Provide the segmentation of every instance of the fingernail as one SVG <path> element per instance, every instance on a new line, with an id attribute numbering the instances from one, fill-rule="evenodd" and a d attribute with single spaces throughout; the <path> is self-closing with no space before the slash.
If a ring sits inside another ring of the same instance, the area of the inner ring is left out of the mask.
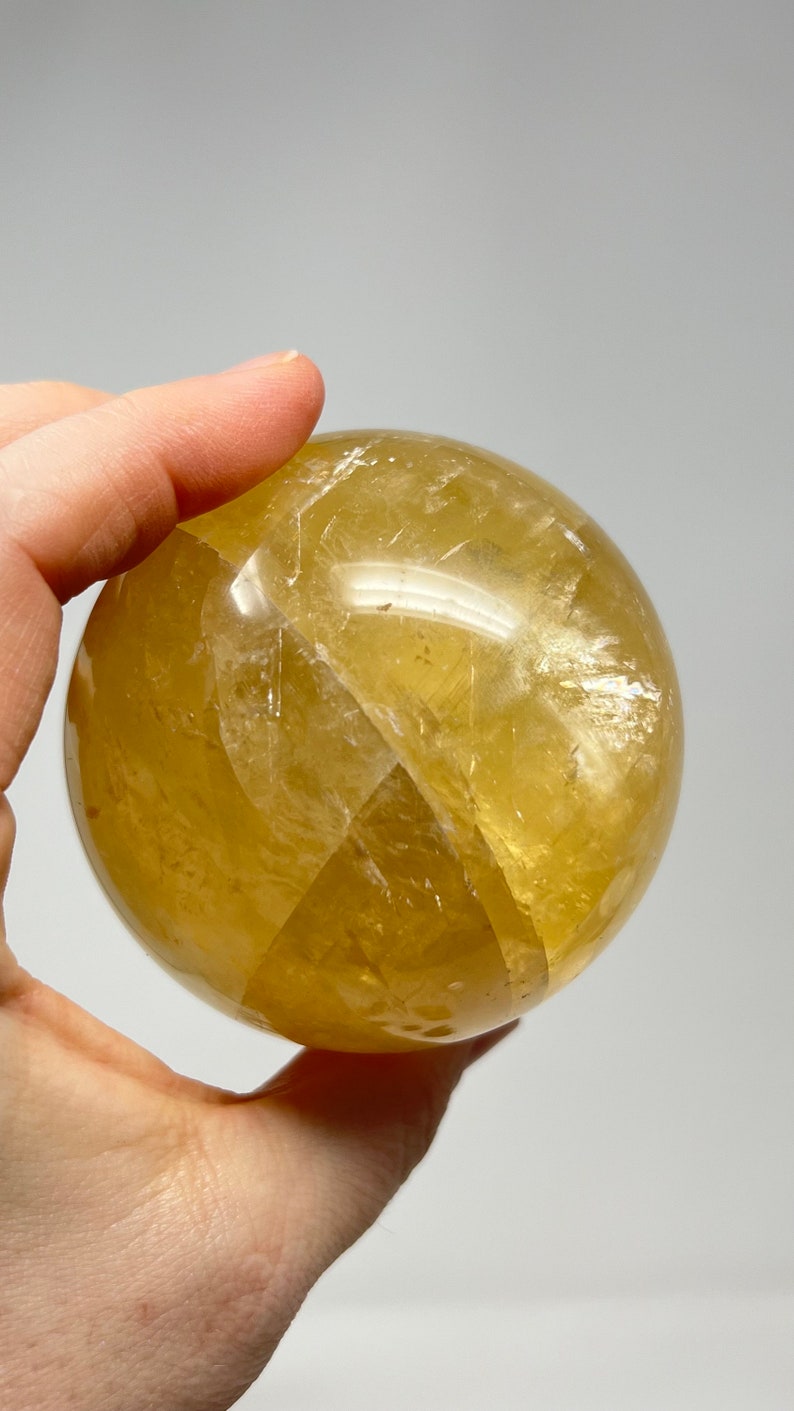
<path id="1" fill-rule="evenodd" d="M 472 1043 L 469 1060 L 467 1066 L 474 1063 L 497 1045 L 517 1028 L 520 1020 L 514 1019 L 505 1025 L 481 1036 Z"/>
<path id="2" fill-rule="evenodd" d="M 236 372 L 274 365 L 288 363 L 298 358 L 301 353 L 296 349 L 275 352 L 250 359 L 233 366 L 225 371 Z"/>

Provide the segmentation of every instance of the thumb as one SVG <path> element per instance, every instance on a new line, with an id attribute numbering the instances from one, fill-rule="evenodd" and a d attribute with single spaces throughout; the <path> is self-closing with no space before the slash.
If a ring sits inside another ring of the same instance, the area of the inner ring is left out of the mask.
<path id="1" fill-rule="evenodd" d="M 463 1072 L 516 1028 L 517 1020 L 479 1038 L 429 1051 L 395 1055 L 362 1055 L 306 1050 L 249 1100 L 257 1106 L 271 1154 L 275 1143 L 282 1156 L 287 1226 L 284 1233 L 290 1246 L 302 1250 L 306 1288 L 349 1246 L 366 1231 L 427 1152 Z"/>

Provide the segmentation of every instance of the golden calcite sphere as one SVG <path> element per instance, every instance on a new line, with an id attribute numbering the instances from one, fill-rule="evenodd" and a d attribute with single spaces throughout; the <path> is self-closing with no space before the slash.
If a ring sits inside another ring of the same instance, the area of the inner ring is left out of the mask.
<path id="1" fill-rule="evenodd" d="M 563 495 L 527 471 L 481 450 L 432 436 L 370 431 L 318 436 L 275 476 L 230 505 L 181 526 L 140 566 L 107 584 L 91 615 L 74 668 L 67 710 L 67 769 L 74 810 L 91 861 L 118 911 L 149 950 L 189 984 L 240 1017 L 311 1046 L 364 1051 L 412 1049 L 471 1036 L 516 1016 L 579 973 L 627 918 L 654 871 L 669 831 L 678 794 L 682 753 L 681 707 L 673 662 L 655 611 L 632 570 L 604 533 Z"/>

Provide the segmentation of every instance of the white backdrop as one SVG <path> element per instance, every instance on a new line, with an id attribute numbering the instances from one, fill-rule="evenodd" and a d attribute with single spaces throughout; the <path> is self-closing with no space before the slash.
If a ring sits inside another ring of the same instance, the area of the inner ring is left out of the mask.
<path id="1" fill-rule="evenodd" d="M 457 0 L 254 3 L 0 3 L 0 379 L 63 377 L 116 389 L 225 366 L 268 349 L 296 345 L 320 363 L 329 389 L 321 430 L 378 425 L 436 432 L 477 443 L 530 466 L 586 506 L 629 556 L 656 602 L 678 661 L 688 726 L 685 786 L 673 840 L 647 898 L 611 950 L 465 1080 L 430 1158 L 369 1237 L 328 1275 L 245 1407 L 306 1411 L 413 1405 L 425 1411 L 487 1406 L 748 1408 L 775 1411 L 794 1403 L 794 1227 L 794 954 L 791 905 L 792 471 L 794 12 L 788 3 L 641 4 Z M 20 829 L 8 901 L 9 934 L 23 963 L 183 1071 L 242 1089 L 260 1083 L 292 1050 L 204 1008 L 144 957 L 110 912 L 83 859 L 64 797 L 60 737 L 66 672 L 90 604 L 68 608 L 63 665 L 41 734 L 12 792 Z"/>

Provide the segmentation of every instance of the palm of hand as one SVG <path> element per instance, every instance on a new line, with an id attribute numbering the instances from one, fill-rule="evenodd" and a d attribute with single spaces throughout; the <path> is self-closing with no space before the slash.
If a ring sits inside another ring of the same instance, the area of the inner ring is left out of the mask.
<path id="1" fill-rule="evenodd" d="M 264 1366 L 308 1290 L 331 1261 L 366 1229 L 427 1149 L 462 1069 L 500 1037 L 397 1058 L 305 1053 L 257 1093 L 242 1097 L 187 1080 L 23 972 L 0 936 L 0 1399 L 18 1410 L 210 1411 L 231 1406 Z M 0 389 L 0 671 L 0 788 L 8 787 L 35 728 L 55 669 L 61 599 L 144 556 L 177 520 L 240 492 L 289 457 L 307 436 L 322 404 L 320 376 L 307 360 L 295 357 L 114 399 L 72 386 L 44 384 Z M 0 797 L 0 879 L 8 865 L 14 828 L 5 796 Z"/>

